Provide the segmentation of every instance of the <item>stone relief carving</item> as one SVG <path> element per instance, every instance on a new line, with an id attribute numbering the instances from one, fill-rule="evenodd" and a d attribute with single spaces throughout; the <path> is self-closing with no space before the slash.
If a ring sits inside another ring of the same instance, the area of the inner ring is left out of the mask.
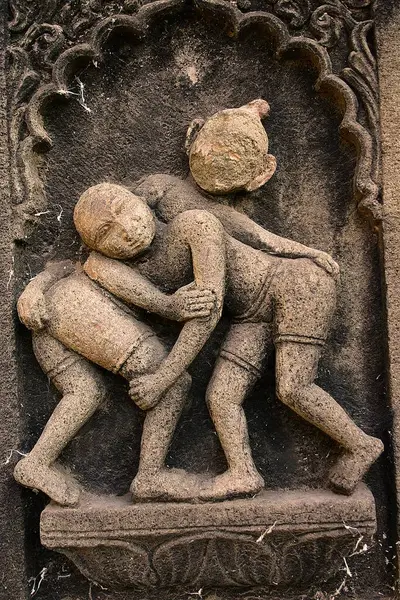
<path id="1" fill-rule="evenodd" d="M 101 65 L 103 44 L 112 33 L 119 29 L 128 30 L 134 37 L 145 38 L 149 23 L 156 16 L 182 10 L 186 3 L 182 0 L 160 0 L 142 5 L 134 0 L 122 3 L 104 2 L 59 3 L 55 0 L 39 4 L 14 1 L 10 3 L 13 18 L 10 25 L 13 42 L 10 52 L 12 86 L 10 85 L 12 121 L 10 132 L 14 197 L 20 199 L 16 211 L 19 224 L 15 236 L 23 239 L 37 220 L 35 214 L 45 209 L 47 202 L 39 168 L 51 141 L 42 124 L 41 113 L 45 105 L 51 97 L 58 94 L 79 98 L 80 89 L 77 81 L 71 83 L 71 72 L 78 71 L 77 63 L 94 61 L 96 65 Z M 368 33 L 372 28 L 370 1 L 359 2 L 331 0 L 314 9 L 308 0 L 272 0 L 262 7 L 262 13 L 256 5 L 235 5 L 224 0 L 202 0 L 194 4 L 194 10 L 216 14 L 223 13 L 236 36 L 247 27 L 259 24 L 275 39 L 277 55 L 283 59 L 292 52 L 310 59 L 317 67 L 319 74 L 315 88 L 332 96 L 345 109 L 340 129 L 342 135 L 354 145 L 358 156 L 355 177 L 355 192 L 359 209 L 376 220 L 381 219 L 381 207 L 379 199 L 379 140 L 376 65 L 368 40 Z M 349 35 L 348 64 L 340 67 L 330 59 L 329 54 L 341 38 L 342 27 Z"/>
<path id="2" fill-rule="evenodd" d="M 88 578 L 111 587 L 206 585 L 299 587 L 341 568 L 343 556 L 350 556 L 356 544 L 351 528 L 372 536 L 376 526 L 374 499 L 359 481 L 383 449 L 382 443 L 359 429 L 337 403 L 313 381 L 335 303 L 338 267 L 329 255 L 268 232 L 223 202 L 219 195 L 258 189 L 274 174 L 275 160 L 268 152 L 268 139 L 259 120 L 270 110 L 265 101 L 258 100 L 238 109 L 223 111 L 204 122 L 194 120 L 189 127 L 186 147 L 193 176 L 187 180 L 155 173 L 130 188 L 102 183 L 85 191 L 75 209 L 75 226 L 91 253 L 84 264 L 65 262 L 49 264 L 26 288 L 18 303 L 20 318 L 33 332 L 34 351 L 42 368 L 63 396 L 33 451 L 16 466 L 15 477 L 23 485 L 44 491 L 53 501 L 42 514 L 41 543 L 67 554 Z M 379 196 L 379 118 L 376 67 L 370 39 L 374 24 L 370 0 L 331 0 L 322 4 L 305 0 L 269 0 L 261 6 L 256 0 L 200 0 L 192 5 L 179 0 L 139 1 L 24 2 L 13 0 L 11 6 L 10 132 L 11 172 L 20 226 L 14 235 L 24 240 L 48 206 L 43 175 L 46 153 L 53 143 L 43 123 L 46 106 L 58 96 L 78 100 L 87 111 L 78 78 L 83 63 L 102 67 L 104 44 L 119 29 L 144 42 L 153 21 L 187 9 L 212 18 L 220 15 L 230 37 L 237 38 L 248 28 L 262 27 L 266 38 L 272 38 L 276 57 L 311 61 L 317 70 L 315 89 L 331 97 L 342 110 L 341 135 L 355 146 L 357 157 L 353 188 L 359 209 L 377 221 L 382 217 Z M 277 395 L 285 404 L 328 434 L 344 449 L 329 476 L 329 486 L 350 498 L 326 491 L 294 492 L 295 500 L 280 491 L 261 491 L 265 483 L 253 461 L 242 402 L 260 376 L 264 359 L 276 344 Z M 146 412 L 139 469 L 121 506 L 102 506 L 57 465 L 58 455 L 101 404 L 106 393 L 100 366 L 128 379 L 131 399 Z M 232 321 L 207 389 L 207 401 L 229 468 L 215 479 L 165 467 L 165 458 L 182 410 L 190 398 L 190 377 L 186 370 L 218 323 L 223 307 Z M 143 314 L 143 310 L 183 323 L 181 334 L 169 355 Z M 173 521 L 191 502 L 196 510 L 185 517 L 186 531 Z M 296 501 L 309 516 L 307 523 L 291 518 Z M 347 43 L 347 60 L 338 61 L 335 52 L 338 45 Z M 231 515 L 226 523 L 208 518 L 221 513 Z M 154 525 L 166 513 L 170 521 L 158 530 Z M 206 516 L 197 518 L 202 506 Z M 162 512 L 152 512 L 157 503 Z"/>
<path id="3" fill-rule="evenodd" d="M 381 441 L 363 433 L 329 394 L 315 384 L 318 362 L 335 306 L 336 284 L 340 269 L 328 254 L 274 235 L 219 201 L 217 195 L 259 188 L 275 174 L 276 158 L 268 153 L 268 138 L 260 120 L 270 112 L 266 101 L 257 99 L 240 108 L 221 111 L 206 121 L 195 135 L 192 125 L 188 134 L 189 162 L 193 180 L 184 181 L 169 175 L 147 176 L 132 192 L 114 184 L 101 183 L 85 191 L 74 208 L 74 222 L 83 241 L 92 251 L 84 265 L 59 263 L 50 266 L 30 282 L 18 301 L 19 318 L 34 332 L 33 343 L 37 360 L 63 396 L 34 449 L 15 468 L 15 478 L 24 485 L 43 491 L 59 504 L 74 505 L 79 501 L 79 487 L 61 475 L 53 465 L 62 450 L 97 408 L 103 397 L 101 378 L 91 362 L 124 377 L 129 382 L 131 399 L 147 413 L 143 431 L 140 466 L 131 488 L 135 501 L 164 500 L 219 500 L 258 493 L 265 485 L 253 462 L 242 403 L 260 375 L 264 358 L 275 344 L 277 398 L 341 445 L 343 453 L 330 474 L 330 485 L 340 493 L 351 494 L 368 468 L 384 449 Z M 209 482 L 183 472 L 165 469 L 165 458 L 191 382 L 186 371 L 210 337 L 226 306 L 233 322 L 224 341 L 206 395 L 209 410 L 227 460 L 228 470 Z M 178 338 L 168 355 L 150 328 L 122 305 L 120 301 L 173 320 L 185 321 Z M 215 201 L 202 195 L 200 189 L 215 195 Z M 167 224 L 158 220 L 150 210 L 154 208 Z"/>
<path id="4" fill-rule="evenodd" d="M 343 557 L 350 557 L 360 536 L 369 543 L 375 529 L 375 508 L 372 494 L 362 485 L 351 498 L 336 495 L 326 491 L 288 492 L 284 490 L 265 492 L 254 498 L 215 503 L 189 504 L 177 505 L 173 503 L 131 504 L 126 499 L 114 498 L 106 507 L 93 497 L 88 497 L 76 508 L 66 510 L 50 504 L 41 515 L 41 535 L 42 543 L 67 555 L 89 579 L 109 588 L 146 586 L 190 586 L 194 589 L 215 585 L 219 587 L 268 586 L 277 592 L 291 587 L 298 593 L 310 586 L 318 586 L 343 566 Z"/>

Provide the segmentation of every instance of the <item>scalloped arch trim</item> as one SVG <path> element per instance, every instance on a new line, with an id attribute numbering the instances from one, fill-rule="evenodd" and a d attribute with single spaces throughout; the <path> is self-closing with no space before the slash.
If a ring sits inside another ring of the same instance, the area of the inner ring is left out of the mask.
<path id="1" fill-rule="evenodd" d="M 373 170 L 373 145 L 371 135 L 357 120 L 358 104 L 357 97 L 345 81 L 333 73 L 331 61 L 327 50 L 316 41 L 302 36 L 291 36 L 285 24 L 277 17 L 268 13 L 258 12 L 242 13 L 229 3 L 222 0 L 195 0 L 191 9 L 211 16 L 222 15 L 225 27 L 229 25 L 229 36 L 238 37 L 244 30 L 254 27 L 263 28 L 274 41 L 276 56 L 281 59 L 290 54 L 301 54 L 311 60 L 318 73 L 315 89 L 329 94 L 342 110 L 342 120 L 339 127 L 341 135 L 356 148 L 357 160 L 354 179 L 356 199 L 359 209 L 376 220 L 381 220 L 382 205 L 378 202 L 379 189 L 371 174 Z M 158 0 L 142 7 L 135 16 L 121 15 L 105 18 L 92 29 L 87 43 L 77 45 L 63 52 L 54 63 L 51 83 L 41 86 L 33 96 L 27 108 L 26 117 L 30 141 L 25 143 L 30 145 L 33 152 L 43 153 L 51 147 L 52 141 L 45 129 L 43 119 L 44 108 L 51 98 L 58 95 L 68 96 L 68 80 L 84 61 L 89 62 L 93 60 L 101 61 L 103 48 L 110 35 L 118 30 L 126 31 L 137 40 L 145 40 L 148 31 L 153 19 L 179 12 L 188 6 L 188 2 L 184 0 Z"/>

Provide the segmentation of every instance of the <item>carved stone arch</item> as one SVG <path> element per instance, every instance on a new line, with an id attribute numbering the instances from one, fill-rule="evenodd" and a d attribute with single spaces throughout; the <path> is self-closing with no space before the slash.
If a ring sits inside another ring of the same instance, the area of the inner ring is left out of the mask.
<path id="1" fill-rule="evenodd" d="M 381 219 L 381 206 L 378 200 L 379 190 L 376 180 L 376 161 L 374 157 L 374 144 L 371 134 L 358 120 L 358 101 L 355 93 L 344 78 L 351 82 L 354 78 L 354 71 L 346 69 L 342 78 L 334 73 L 327 48 L 315 40 L 301 35 L 292 36 L 284 22 L 278 16 L 265 12 L 251 12 L 244 14 L 233 5 L 222 0 L 197 0 L 191 5 L 192 9 L 212 18 L 223 17 L 224 26 L 231 37 L 237 38 L 242 32 L 255 27 L 263 29 L 274 42 L 275 54 L 278 58 L 302 56 L 313 64 L 318 74 L 314 89 L 330 96 L 341 109 L 340 134 L 355 147 L 357 158 L 354 180 L 355 197 L 359 209 L 376 220 Z M 25 119 L 28 135 L 19 143 L 17 167 L 24 182 L 25 198 L 18 209 L 24 221 L 35 221 L 34 213 L 46 206 L 45 192 L 37 166 L 41 156 L 51 148 L 52 142 L 44 126 L 43 115 L 47 103 L 57 96 L 69 97 L 68 84 L 73 74 L 91 61 L 101 65 L 103 44 L 117 31 L 127 31 L 130 36 L 139 41 L 144 40 L 153 19 L 181 11 L 187 8 L 188 4 L 185 0 L 157 0 L 142 7 L 136 15 L 121 14 L 103 19 L 92 27 L 87 34 L 87 42 L 74 45 L 60 54 L 53 64 L 50 82 L 41 85 L 33 95 L 26 108 Z M 361 59 L 355 50 L 352 55 L 353 62 Z M 368 29 L 368 22 L 362 22 L 363 33 Z M 364 88 L 364 95 L 369 93 Z"/>

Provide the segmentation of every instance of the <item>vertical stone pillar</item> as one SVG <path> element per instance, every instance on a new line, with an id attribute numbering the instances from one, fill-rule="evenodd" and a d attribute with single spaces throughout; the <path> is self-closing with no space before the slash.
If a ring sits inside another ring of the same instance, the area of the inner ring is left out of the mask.
<path id="1" fill-rule="evenodd" d="M 384 216 L 382 229 L 383 241 L 384 276 L 387 325 L 388 373 L 389 396 L 393 412 L 393 430 L 392 434 L 395 465 L 395 477 L 398 505 L 400 490 L 400 74 L 400 4 L 395 0 L 380 0 L 377 7 L 376 18 L 376 33 L 380 95 L 381 130 L 382 136 L 382 172 Z M 398 527 L 400 522 L 398 517 Z"/>
<path id="2" fill-rule="evenodd" d="M 12 209 L 10 196 L 9 175 L 10 171 L 7 138 L 6 50 L 7 36 L 7 2 L 0 5 L 0 522 L 0 600 L 24 600 L 27 596 L 25 570 L 23 513 L 19 490 L 13 479 L 12 468 L 14 461 L 9 460 L 11 450 L 20 447 L 19 412 L 13 312 L 13 257 L 14 249 L 12 228 Z"/>

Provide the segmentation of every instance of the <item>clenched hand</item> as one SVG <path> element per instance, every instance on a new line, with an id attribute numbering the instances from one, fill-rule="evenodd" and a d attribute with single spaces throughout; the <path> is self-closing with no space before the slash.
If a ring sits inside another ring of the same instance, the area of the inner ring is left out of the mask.
<path id="1" fill-rule="evenodd" d="M 196 318 L 206 318 L 212 313 L 216 306 L 216 296 L 212 290 L 207 289 L 191 288 L 186 287 L 181 288 L 170 297 L 172 314 L 171 319 L 178 321 L 185 321 Z"/>
<path id="2" fill-rule="evenodd" d="M 151 374 L 147 375 L 143 375 L 135 378 L 130 382 L 129 391 L 130 396 L 137 406 L 143 410 L 149 410 L 156 406 L 162 395 L 166 390 L 164 381 L 156 374 Z"/>

